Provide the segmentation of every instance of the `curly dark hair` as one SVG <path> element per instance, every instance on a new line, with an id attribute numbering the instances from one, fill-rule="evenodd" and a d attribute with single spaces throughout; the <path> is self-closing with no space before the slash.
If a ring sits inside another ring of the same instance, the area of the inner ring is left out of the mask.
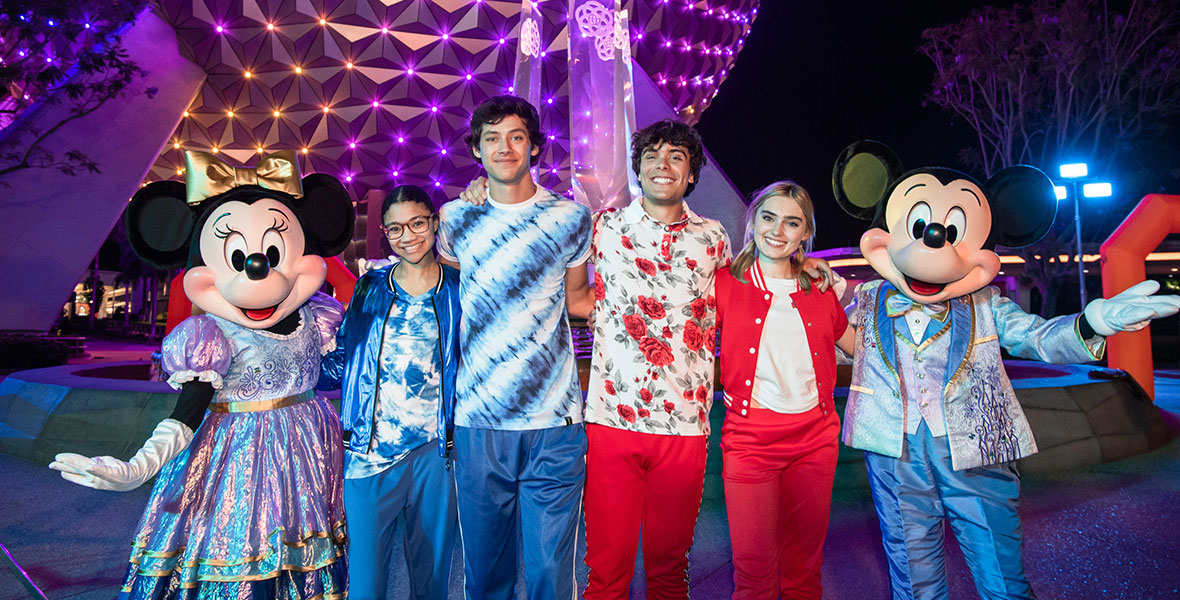
<path id="1" fill-rule="evenodd" d="M 492 125 L 500 123 L 506 116 L 516 115 L 524 122 L 532 147 L 540 149 L 544 147 L 545 137 L 540 131 L 538 111 L 527 101 L 515 95 L 500 95 L 488 98 L 474 109 L 470 123 L 470 133 L 465 139 L 470 155 L 477 160 L 476 151 L 478 151 L 480 138 L 484 125 Z M 535 166 L 540 160 L 540 151 L 536 155 L 530 156 L 530 165 Z"/>
<path id="2" fill-rule="evenodd" d="M 701 169 L 706 163 L 703 147 L 699 134 L 694 128 L 682 122 L 670 119 L 665 119 L 641 129 L 632 135 L 631 163 L 634 173 L 639 176 L 642 155 L 646 150 L 653 149 L 664 143 L 671 145 L 684 147 L 688 150 L 690 171 L 693 180 L 686 185 L 685 196 L 689 195 L 695 187 Z"/>
<path id="3" fill-rule="evenodd" d="M 403 184 L 394 188 L 383 200 L 380 215 L 384 216 L 392 205 L 409 202 L 417 203 L 426 208 L 431 215 L 434 215 L 437 211 L 427 192 L 421 188 L 417 186 L 409 184 Z"/>

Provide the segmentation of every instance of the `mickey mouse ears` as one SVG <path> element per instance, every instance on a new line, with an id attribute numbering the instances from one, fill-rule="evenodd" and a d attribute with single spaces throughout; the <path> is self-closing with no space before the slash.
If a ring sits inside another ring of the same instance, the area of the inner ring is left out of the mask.
<path id="1" fill-rule="evenodd" d="M 884 144 L 873 140 L 863 140 L 851 144 L 842 151 L 833 168 L 833 191 L 837 202 L 843 210 L 853 217 L 863 220 L 873 220 L 878 205 L 883 199 L 888 188 L 903 172 L 901 162 L 894 151 Z"/>

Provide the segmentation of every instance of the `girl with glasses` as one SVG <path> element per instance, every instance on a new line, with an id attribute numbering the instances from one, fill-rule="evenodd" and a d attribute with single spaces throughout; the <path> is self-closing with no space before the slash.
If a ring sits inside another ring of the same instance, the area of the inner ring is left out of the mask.
<path id="1" fill-rule="evenodd" d="M 366 272 L 360 279 L 337 336 L 337 348 L 322 361 L 320 389 L 342 388 L 341 414 L 346 450 L 344 465 L 344 505 L 349 525 L 350 599 L 385 598 L 395 522 L 402 518 L 411 597 L 420 600 L 446 598 L 456 526 L 455 483 L 450 463 L 453 423 L 451 414 L 458 350 L 458 329 L 460 317 L 458 271 L 437 261 L 434 252 L 437 214 L 425 190 L 405 184 L 394 189 L 383 201 L 381 227 L 395 255 L 393 263 Z"/>

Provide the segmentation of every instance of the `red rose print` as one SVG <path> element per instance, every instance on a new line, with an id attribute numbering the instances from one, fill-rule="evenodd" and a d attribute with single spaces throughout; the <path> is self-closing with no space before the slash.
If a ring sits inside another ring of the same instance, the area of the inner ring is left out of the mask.
<path id="1" fill-rule="evenodd" d="M 638 269 L 650 276 L 656 274 L 656 266 L 652 261 L 642 258 L 636 258 L 635 263 Z"/>
<path id="2" fill-rule="evenodd" d="M 651 297 L 646 297 L 642 295 L 638 297 L 638 306 L 648 317 L 654 320 L 659 319 L 663 319 L 666 315 L 663 305 L 659 300 Z"/>
<path id="3" fill-rule="evenodd" d="M 693 391 L 691 390 L 688 390 L 684 391 L 683 396 L 686 400 L 692 400 L 693 398 Z"/>
<path id="4" fill-rule="evenodd" d="M 702 298 L 697 298 L 692 301 L 691 306 L 692 314 L 694 318 L 699 320 L 704 318 L 706 314 L 706 300 Z"/>
<path id="5" fill-rule="evenodd" d="M 706 421 L 707 417 L 706 412 L 702 409 L 701 408 L 698 412 L 698 418 L 700 422 L 702 422 Z"/>
<path id="6" fill-rule="evenodd" d="M 652 392 L 645 388 L 641 389 L 639 393 L 641 400 L 645 403 L 650 403 L 653 398 Z"/>
<path id="7" fill-rule="evenodd" d="M 661 262 L 659 263 L 658 264 L 658 270 L 663 271 L 669 271 L 671 270 L 671 266 L 666 263 L 662 262 Z"/>
<path id="8" fill-rule="evenodd" d="M 718 241 L 716 254 L 723 257 L 725 248 L 725 241 L 726 240 L 722 239 Z"/>
<path id="9" fill-rule="evenodd" d="M 644 408 L 639 408 L 638 411 L 638 416 L 642 418 L 648 418 L 650 415 L 650 411 Z"/>
<path id="10" fill-rule="evenodd" d="M 669 345 L 658 339 L 653 337 L 647 337 L 639 342 L 640 348 L 648 362 L 656 366 L 666 366 L 672 363 L 674 357 L 671 349 Z"/>
<path id="11" fill-rule="evenodd" d="M 674 412 L 675 406 L 673 403 L 669 401 L 665 401 L 664 406 L 665 412 L 670 413 Z"/>
<path id="12" fill-rule="evenodd" d="M 661 247 L 660 256 L 666 260 L 671 260 L 672 257 L 670 247 L 666 239 Z"/>
<path id="13" fill-rule="evenodd" d="M 698 263 L 694 259 L 688 258 L 687 260 L 686 258 L 686 263 L 689 269 L 694 269 L 696 268 Z"/>
<path id="14" fill-rule="evenodd" d="M 647 326 L 643 319 L 638 315 L 632 314 L 630 315 L 624 315 L 623 319 L 626 330 L 629 336 L 636 340 L 642 339 L 647 334 Z"/>
<path id="15" fill-rule="evenodd" d="M 704 330 L 703 334 L 706 348 L 711 352 L 715 351 L 716 335 L 716 327 L 709 327 Z"/>
<path id="16" fill-rule="evenodd" d="M 684 342 L 688 349 L 695 352 L 701 349 L 704 341 L 703 333 L 699 326 L 694 321 L 690 321 L 686 323 L 682 336 Z"/>
<path id="17" fill-rule="evenodd" d="M 627 249 L 633 249 L 634 247 L 631 241 L 628 236 L 621 236 L 621 242 L 622 246 Z"/>
<path id="18" fill-rule="evenodd" d="M 668 230 L 672 232 L 676 232 L 683 231 L 688 225 L 687 221 L 684 221 L 668 226 Z"/>
<path id="19" fill-rule="evenodd" d="M 709 256 L 714 256 L 716 252 L 714 247 L 711 246 L 706 248 L 706 254 Z"/>
<path id="20" fill-rule="evenodd" d="M 621 404 L 617 405 L 617 411 L 620 416 L 629 423 L 636 423 L 636 412 L 632 407 Z"/>
<path id="21" fill-rule="evenodd" d="M 604 380 L 604 389 L 608 394 L 615 395 L 616 391 L 612 380 Z"/>
<path id="22" fill-rule="evenodd" d="M 706 300 L 706 303 L 709 308 L 716 308 L 716 304 L 717 305 L 715 296 L 709 295 Z"/>
<path id="23" fill-rule="evenodd" d="M 604 282 L 600 274 L 596 272 L 594 275 L 595 297 L 596 301 L 601 301 L 605 299 L 605 291 Z"/>
<path id="24" fill-rule="evenodd" d="M 670 339 L 673 335 L 673 334 L 670 328 L 666 326 L 665 326 L 662 331 L 662 337 Z"/>
<path id="25" fill-rule="evenodd" d="M 697 401 L 702 403 L 706 401 L 708 396 L 708 391 L 703 384 L 697 388 L 695 392 L 695 396 Z"/>

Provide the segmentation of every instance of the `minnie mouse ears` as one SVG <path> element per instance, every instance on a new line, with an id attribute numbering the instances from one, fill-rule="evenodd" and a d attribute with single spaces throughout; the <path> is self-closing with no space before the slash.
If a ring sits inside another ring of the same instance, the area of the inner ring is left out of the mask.
<path id="1" fill-rule="evenodd" d="M 318 173 L 302 178 L 303 196 L 294 201 L 295 209 L 304 227 L 307 238 L 316 242 L 316 254 L 327 257 L 339 254 L 347 247 L 353 236 L 355 221 L 355 210 L 347 191 L 337 179 L 327 174 Z"/>
<path id="2" fill-rule="evenodd" d="M 168 270 L 184 266 L 187 261 L 193 227 L 200 209 L 185 202 L 186 187 L 183 183 L 172 181 L 161 181 L 149 184 L 136 192 L 124 214 L 124 223 L 132 250 L 141 258 L 157 268 Z"/>
<path id="3" fill-rule="evenodd" d="M 306 253 L 332 257 L 343 251 L 351 240 L 355 221 L 355 210 L 347 191 L 338 180 L 327 174 L 312 174 L 302 179 L 303 197 L 295 198 L 288 194 L 251 185 L 236 187 L 225 193 L 204 200 L 197 204 L 186 204 L 186 186 L 180 182 L 170 181 L 154 182 L 140 189 L 133 197 L 123 216 L 130 244 L 134 252 L 145 261 L 160 269 L 173 269 L 186 266 L 189 260 L 192 241 L 197 232 L 196 227 L 205 222 L 204 214 L 231 196 L 233 200 L 249 202 L 262 198 L 276 198 L 290 206 L 302 225 L 307 241 Z"/>

